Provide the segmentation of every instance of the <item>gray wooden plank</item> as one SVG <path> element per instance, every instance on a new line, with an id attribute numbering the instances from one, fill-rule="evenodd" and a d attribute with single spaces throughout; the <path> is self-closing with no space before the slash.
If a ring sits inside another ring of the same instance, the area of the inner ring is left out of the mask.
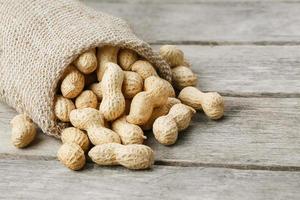
<path id="1" fill-rule="evenodd" d="M 0 199 L 110 199 L 207 199 L 221 199 L 228 200 L 241 199 L 250 200 L 255 199 L 259 200 L 272 199 L 300 199 L 300 172 L 293 172 L 255 171 L 215 168 L 154 166 L 153 170 L 145 171 L 130 171 L 119 167 L 107 168 L 88 165 L 85 170 L 78 172 L 73 172 L 63 167 L 56 161 L 5 160 L 0 160 Z"/>
<path id="2" fill-rule="evenodd" d="M 185 4 L 205 3 L 209 2 L 212 3 L 218 3 L 227 2 L 225 3 L 237 2 L 241 3 L 246 2 L 268 2 L 272 3 L 277 2 L 299 2 L 299 0 L 162 0 L 164 1 L 160 0 L 81 0 L 79 1 L 86 2 L 107 3 L 141 3 L 153 3 L 158 4 L 156 3 L 164 4 L 168 3 Z"/>
<path id="3" fill-rule="evenodd" d="M 118 3 L 112 3 L 92 2 L 88 1 L 86 4 L 100 11 L 104 11 L 110 14 L 124 18 L 133 26 L 137 34 L 149 42 L 156 43 L 166 42 L 185 43 L 221 43 L 244 43 L 267 44 L 272 43 L 276 44 L 289 43 L 300 43 L 300 38 L 299 34 L 300 26 L 300 15 L 299 11 L 300 7 L 300 3 L 280 2 L 256 2 L 238 3 L 220 2 L 218 3 L 208 2 L 189 4 L 159 3 L 136 4 Z"/>
<path id="4" fill-rule="evenodd" d="M 224 119 L 217 121 L 208 120 L 202 113 L 197 113 L 190 127 L 185 131 L 181 133 L 178 141 L 175 145 L 168 147 L 158 144 L 151 133 L 147 133 L 148 137 L 147 144 L 155 150 L 158 163 L 181 165 L 201 165 L 243 168 L 285 170 L 289 169 L 294 170 L 300 170 L 300 137 L 299 133 L 300 127 L 300 98 L 247 98 L 225 97 L 226 110 Z M 4 104 L 0 105 L 0 117 L 1 121 L 0 140 L 0 157 L 41 157 L 45 159 L 54 159 L 60 142 L 52 138 L 44 136 L 41 141 L 24 150 L 17 150 L 9 144 L 10 130 L 8 124 L 12 114 L 11 110 L 8 110 Z"/>
<path id="5" fill-rule="evenodd" d="M 289 97 L 300 97 L 300 61 L 299 46 L 210 46 L 188 45 L 179 46 L 183 51 L 192 64 L 192 68 L 198 75 L 199 82 L 198 87 L 205 91 L 217 91 L 225 95 L 244 96 L 260 96 Z M 160 46 L 154 46 L 156 50 Z"/>
<path id="6" fill-rule="evenodd" d="M 157 153 L 158 159 L 163 160 L 177 161 L 184 160 L 191 162 L 229 167 L 233 166 L 246 168 L 253 166 L 258 168 L 263 167 L 268 168 L 282 166 L 291 166 L 299 169 L 300 163 L 300 136 L 299 132 L 300 128 L 300 98 L 230 98 L 225 98 L 225 117 L 219 121 L 213 121 L 209 120 L 201 113 L 197 113 L 191 125 L 186 131 L 182 132 L 177 143 L 174 146 L 166 147 L 157 143 L 150 133 L 148 143 Z"/>

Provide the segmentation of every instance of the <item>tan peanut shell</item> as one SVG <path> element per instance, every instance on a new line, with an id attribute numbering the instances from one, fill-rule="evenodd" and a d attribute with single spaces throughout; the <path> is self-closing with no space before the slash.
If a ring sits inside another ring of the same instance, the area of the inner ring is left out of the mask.
<path id="1" fill-rule="evenodd" d="M 97 53 L 98 66 L 99 66 L 97 70 L 97 76 L 99 81 L 101 81 L 105 71 L 106 71 L 106 63 L 110 62 L 117 63 L 117 58 L 119 50 L 119 47 L 111 46 L 104 46 L 100 48 L 98 48 Z"/>
<path id="2" fill-rule="evenodd" d="M 209 118 L 214 119 L 218 119 L 222 117 L 224 113 L 224 101 L 222 96 L 215 92 L 210 92 L 204 93 L 202 92 L 198 89 L 194 87 L 187 87 L 182 90 L 178 96 L 178 97 L 182 102 L 183 103 L 192 107 L 197 110 L 202 108 L 204 112 Z"/>
<path id="3" fill-rule="evenodd" d="M 125 98 L 129 98 L 130 99 L 134 97 L 135 95 L 143 90 L 143 82 L 144 82 L 142 78 L 138 73 L 129 71 L 124 71 L 124 80 L 122 86 L 122 91 Z"/>
<path id="4" fill-rule="evenodd" d="M 174 45 L 164 45 L 162 46 L 161 47 L 159 53 L 162 58 L 169 64 L 171 68 L 181 65 L 184 63 L 184 53 L 178 48 Z"/>
<path id="5" fill-rule="evenodd" d="M 73 102 L 69 99 L 65 98 L 62 96 L 58 96 L 55 101 L 54 110 L 55 115 L 60 121 L 64 122 L 68 122 L 70 121 L 69 116 L 71 111 L 75 109 L 75 106 Z"/>
<path id="6" fill-rule="evenodd" d="M 167 87 L 165 82 L 160 78 L 156 76 L 151 76 L 146 79 L 144 83 L 144 87 L 145 91 L 139 93 L 133 98 L 131 103 L 130 112 L 126 119 L 130 123 L 138 125 L 142 125 L 146 123 L 150 118 L 152 114 L 154 108 L 157 107 L 164 105 L 167 101 L 168 97 L 168 93 L 166 93 Z"/>
<path id="7" fill-rule="evenodd" d="M 169 97 L 167 103 L 162 106 L 158 107 L 154 109 L 150 118 L 145 124 L 140 127 L 144 130 L 151 130 L 153 126 L 154 121 L 159 117 L 164 115 L 168 114 L 168 113 L 172 106 L 176 104 L 181 103 L 180 100 L 172 97 Z"/>
<path id="8" fill-rule="evenodd" d="M 138 56 L 136 52 L 132 50 L 128 49 L 122 49 L 119 51 L 118 58 L 118 63 L 123 70 L 127 70 L 125 71 L 131 70 L 131 66 L 134 62 L 138 60 Z"/>
<path id="9" fill-rule="evenodd" d="M 175 91 L 171 83 L 163 79 L 161 79 L 165 82 L 166 86 L 166 92 L 168 95 L 168 97 L 175 97 L 176 95 Z"/>
<path id="10" fill-rule="evenodd" d="M 12 132 L 11 139 L 13 145 L 18 148 L 23 148 L 27 146 L 33 141 L 35 137 L 37 132 L 37 128 L 36 126 L 30 118 L 24 114 L 19 114 L 12 119 L 10 123 L 12 128 Z"/>
<path id="11" fill-rule="evenodd" d="M 86 108 L 88 107 L 93 108 L 97 108 L 98 104 L 97 97 L 91 90 L 85 90 L 76 98 L 75 103 L 76 108 Z"/>
<path id="12" fill-rule="evenodd" d="M 167 145 L 171 145 L 175 143 L 177 139 L 178 135 L 178 132 L 183 130 L 187 128 L 189 125 L 192 117 L 195 112 L 195 110 L 194 109 L 190 107 L 180 103 L 181 104 L 175 104 L 170 110 L 168 114 L 169 115 L 162 116 L 156 119 L 153 125 L 153 132 L 156 139 L 162 144 Z"/>
<path id="13" fill-rule="evenodd" d="M 158 76 L 158 75 L 155 69 L 151 63 L 147 61 L 143 60 L 140 60 L 136 61 L 136 62 L 132 64 L 131 69 L 133 71 L 139 74 L 144 80 L 149 77 L 152 76 Z"/>
<path id="14" fill-rule="evenodd" d="M 82 149 L 82 150 L 86 152 L 89 148 L 90 143 L 88 137 L 84 132 L 77 128 L 73 127 L 71 127 L 63 129 L 62 134 L 61 132 L 61 137 L 62 143 L 74 143 L 79 145 Z"/>
<path id="15" fill-rule="evenodd" d="M 97 97 L 98 100 L 101 101 L 103 96 L 102 97 L 101 82 L 97 82 L 99 83 L 94 83 L 91 85 L 90 85 L 89 89 L 92 90 Z"/>
<path id="16" fill-rule="evenodd" d="M 184 57 L 184 62 L 183 60 L 182 66 L 185 66 L 190 68 L 191 66 L 191 64 L 189 60 L 185 58 Z"/>
<path id="17" fill-rule="evenodd" d="M 79 170 L 83 168 L 85 164 L 86 161 L 84 152 L 79 145 L 78 145 L 74 143 L 65 143 L 60 147 L 58 151 L 57 156 L 61 163 L 65 165 L 67 167 L 72 170 Z"/>
<path id="18" fill-rule="evenodd" d="M 191 69 L 185 66 L 178 66 L 174 68 L 172 68 L 172 76 L 173 84 L 175 88 L 180 90 L 184 88 L 184 87 L 191 86 L 195 86 L 197 83 L 197 78 L 196 74 L 193 73 Z"/>
<path id="19" fill-rule="evenodd" d="M 119 134 L 122 144 L 126 145 L 129 144 L 142 144 L 144 140 L 145 139 L 146 139 L 142 130 L 139 126 L 132 124 L 126 121 L 126 117 L 124 116 L 123 116 L 119 118 L 112 123 L 112 130 Z"/>
<path id="20" fill-rule="evenodd" d="M 97 67 L 97 58 L 95 53 L 95 49 L 94 49 L 87 51 L 81 54 L 73 63 L 75 67 L 77 67 L 78 70 L 85 74 L 89 74 L 95 71 Z"/>
<path id="21" fill-rule="evenodd" d="M 113 131 L 105 127 L 104 117 L 102 115 L 97 109 L 91 108 L 83 108 L 81 109 L 77 109 L 73 110 L 70 114 L 70 120 L 73 126 L 82 130 L 86 130 L 89 138 L 92 144 L 97 145 L 97 144 L 110 143 L 121 143 L 119 135 Z"/>
<path id="22" fill-rule="evenodd" d="M 122 92 L 122 85 L 124 78 L 124 73 L 120 67 L 117 64 L 108 62 L 107 64 L 106 62 L 106 68 L 107 68 L 103 76 L 102 83 L 101 81 L 102 101 L 99 110 L 104 116 L 106 120 L 111 121 L 112 121 L 116 119 L 124 113 L 125 109 L 125 99 Z"/>
<path id="23" fill-rule="evenodd" d="M 153 103 L 155 107 L 157 107 L 163 105 L 167 102 L 169 95 L 168 89 L 169 87 L 169 83 L 165 80 L 156 76 L 151 76 L 144 80 L 144 90 L 150 92 L 154 99 L 155 99 Z"/>
<path id="24" fill-rule="evenodd" d="M 138 144 L 123 145 L 119 144 L 101 144 L 103 145 L 98 145 L 92 148 L 88 153 L 93 162 L 97 163 L 99 165 L 121 165 L 129 169 L 134 169 L 134 170 L 151 168 L 154 162 L 154 155 L 153 150 L 149 147 L 144 145 Z"/>
<path id="25" fill-rule="evenodd" d="M 62 81 L 61 86 L 61 92 L 64 97 L 69 98 L 74 98 L 78 96 L 80 94 L 84 87 L 85 83 L 85 79 L 84 75 L 77 70 L 74 66 L 71 66 L 67 71 L 67 73 Z"/>

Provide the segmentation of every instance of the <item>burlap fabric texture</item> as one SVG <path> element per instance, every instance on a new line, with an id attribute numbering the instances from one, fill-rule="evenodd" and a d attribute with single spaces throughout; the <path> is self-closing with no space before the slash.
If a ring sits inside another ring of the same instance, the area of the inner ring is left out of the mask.
<path id="1" fill-rule="evenodd" d="M 154 64 L 161 76 L 167 80 L 171 81 L 171 72 L 169 66 L 159 57 L 157 53 L 154 53 L 148 44 L 136 37 L 127 23 L 121 19 L 109 15 L 92 9 L 75 0 L 0 0 L 0 100 L 15 108 L 20 113 L 25 113 L 37 123 L 44 133 L 59 137 L 61 129 L 64 125 L 57 122 L 53 113 L 54 99 L 58 81 L 69 64 L 81 53 L 91 48 L 98 47 L 105 45 L 111 45 L 129 48 L 134 50 Z"/>

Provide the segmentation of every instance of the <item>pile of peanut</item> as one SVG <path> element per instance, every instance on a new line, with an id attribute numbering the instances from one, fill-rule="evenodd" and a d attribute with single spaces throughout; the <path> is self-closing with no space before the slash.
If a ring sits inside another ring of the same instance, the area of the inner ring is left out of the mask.
<path id="1" fill-rule="evenodd" d="M 154 154 L 151 148 L 143 144 L 146 138 L 144 131 L 152 130 L 157 141 L 164 145 L 171 145 L 175 143 L 179 132 L 185 130 L 189 125 L 196 110 L 203 110 L 208 117 L 215 120 L 221 118 L 224 112 L 224 105 L 223 98 L 216 92 L 203 93 L 195 87 L 197 83 L 197 77 L 193 72 L 182 51 L 173 45 L 165 45 L 160 48 L 160 56 L 171 66 L 173 83 L 171 84 L 167 81 L 159 77 L 153 65 L 132 50 L 109 46 L 104 46 L 100 48 L 90 50 L 82 54 L 70 65 L 61 79 L 55 101 L 54 110 L 57 120 L 67 123 L 71 126 L 61 131 L 61 140 L 63 144 L 58 151 L 57 156 L 64 165 L 73 170 L 78 170 L 84 167 L 87 153 L 91 160 L 99 165 L 121 165 L 130 169 L 143 169 L 150 168 L 154 162 Z M 36 127 L 30 118 L 22 114 L 17 116 L 11 121 L 12 127 L 12 141 L 15 146 L 20 148 L 28 146 L 36 134 Z"/>

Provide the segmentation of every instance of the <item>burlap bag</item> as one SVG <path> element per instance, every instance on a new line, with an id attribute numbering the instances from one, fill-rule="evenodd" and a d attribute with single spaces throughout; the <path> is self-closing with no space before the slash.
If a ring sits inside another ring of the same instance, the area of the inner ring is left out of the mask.
<path id="1" fill-rule="evenodd" d="M 171 72 L 169 67 L 157 54 L 153 52 L 148 44 L 136 37 L 126 22 L 121 19 L 99 12 L 85 6 L 82 3 L 72 0 L 0 0 L 0 100 L 5 102 L 14 108 L 19 112 L 28 114 L 39 126 L 43 132 L 54 136 L 59 137 L 62 126 L 55 119 L 53 111 L 53 101 L 58 82 L 66 67 L 81 53 L 91 48 L 106 45 L 114 45 L 129 48 L 136 51 L 155 65 L 160 75 L 167 80 L 171 80 Z"/>

